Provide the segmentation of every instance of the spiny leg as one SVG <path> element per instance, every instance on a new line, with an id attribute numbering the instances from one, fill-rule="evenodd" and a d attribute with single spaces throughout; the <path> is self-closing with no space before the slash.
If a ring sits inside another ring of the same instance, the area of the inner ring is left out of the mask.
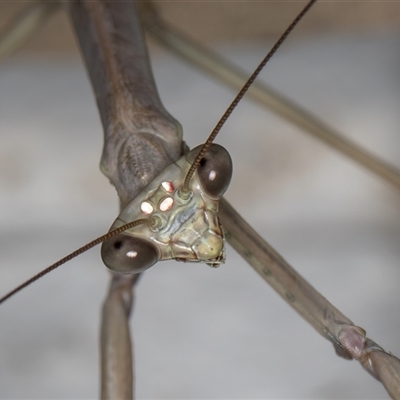
<path id="1" fill-rule="evenodd" d="M 257 272 L 260 276 L 276 290 L 281 297 L 305 319 L 323 336 L 333 344 L 337 354 L 346 359 L 355 359 L 373 376 L 381 382 L 392 398 L 400 400 L 400 359 L 385 351 L 377 344 L 366 336 L 365 330 L 357 326 L 317 291 L 300 275 L 267 243 L 254 231 L 226 200 L 222 199 L 220 205 L 220 217 L 223 225 L 227 232 L 227 240 Z"/>

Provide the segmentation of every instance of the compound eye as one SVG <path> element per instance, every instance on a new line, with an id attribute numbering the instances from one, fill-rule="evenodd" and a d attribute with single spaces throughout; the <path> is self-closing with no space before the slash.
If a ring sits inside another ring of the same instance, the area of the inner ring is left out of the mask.
<path id="1" fill-rule="evenodd" d="M 215 199 L 221 198 L 229 186 L 232 176 L 232 160 L 227 150 L 223 147 L 216 144 L 212 144 L 199 164 L 197 171 L 201 185 L 206 194 Z"/>
<path id="2" fill-rule="evenodd" d="M 139 273 L 147 269 L 156 263 L 159 259 L 159 253 L 157 248 L 151 241 L 138 237 L 134 237 L 125 233 L 122 233 L 102 243 L 101 252 L 101 256 L 104 263 L 108 268 L 114 272 L 121 273 L 129 273 L 134 274 Z"/>

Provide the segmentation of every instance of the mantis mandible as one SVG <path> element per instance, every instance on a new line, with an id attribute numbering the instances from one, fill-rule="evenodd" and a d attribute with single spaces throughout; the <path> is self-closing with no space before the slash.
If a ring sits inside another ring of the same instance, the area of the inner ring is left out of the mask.
<path id="1" fill-rule="evenodd" d="M 165 266 L 166 268 L 168 267 L 166 266 Z"/>

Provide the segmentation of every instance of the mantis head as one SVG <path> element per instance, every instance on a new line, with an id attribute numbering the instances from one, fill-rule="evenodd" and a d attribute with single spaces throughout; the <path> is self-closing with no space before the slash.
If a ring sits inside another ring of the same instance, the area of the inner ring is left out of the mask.
<path id="1" fill-rule="evenodd" d="M 148 223 L 139 225 L 103 242 L 101 253 L 103 261 L 110 270 L 121 273 L 139 273 L 150 267 L 160 260 L 175 259 L 179 261 L 200 262 L 216 267 L 225 260 L 223 231 L 218 218 L 218 202 L 228 188 L 232 175 L 232 161 L 228 152 L 220 145 L 212 144 L 199 163 L 192 177 L 187 191 L 182 191 L 186 176 L 202 147 L 198 146 L 164 170 L 135 198 L 124 208 L 111 226 L 110 231 L 118 228 L 133 220 L 148 219 Z"/>

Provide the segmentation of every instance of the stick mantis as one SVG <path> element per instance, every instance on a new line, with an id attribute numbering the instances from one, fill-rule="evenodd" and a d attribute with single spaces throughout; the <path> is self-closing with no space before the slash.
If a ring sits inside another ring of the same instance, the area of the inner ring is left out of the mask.
<path id="1" fill-rule="evenodd" d="M 151 274 L 156 274 L 154 272 Z M 167 268 L 166 265 L 165 268 Z M 164 390 L 166 390 L 165 388 Z M 163 265 L 163 267 L 164 267 L 164 266 Z M 342 364 L 343 364 L 343 363 L 342 362 Z M 67 393 L 68 393 L 68 392 L 67 391 Z M 165 392 L 164 391 L 164 393 L 165 393 Z"/>

